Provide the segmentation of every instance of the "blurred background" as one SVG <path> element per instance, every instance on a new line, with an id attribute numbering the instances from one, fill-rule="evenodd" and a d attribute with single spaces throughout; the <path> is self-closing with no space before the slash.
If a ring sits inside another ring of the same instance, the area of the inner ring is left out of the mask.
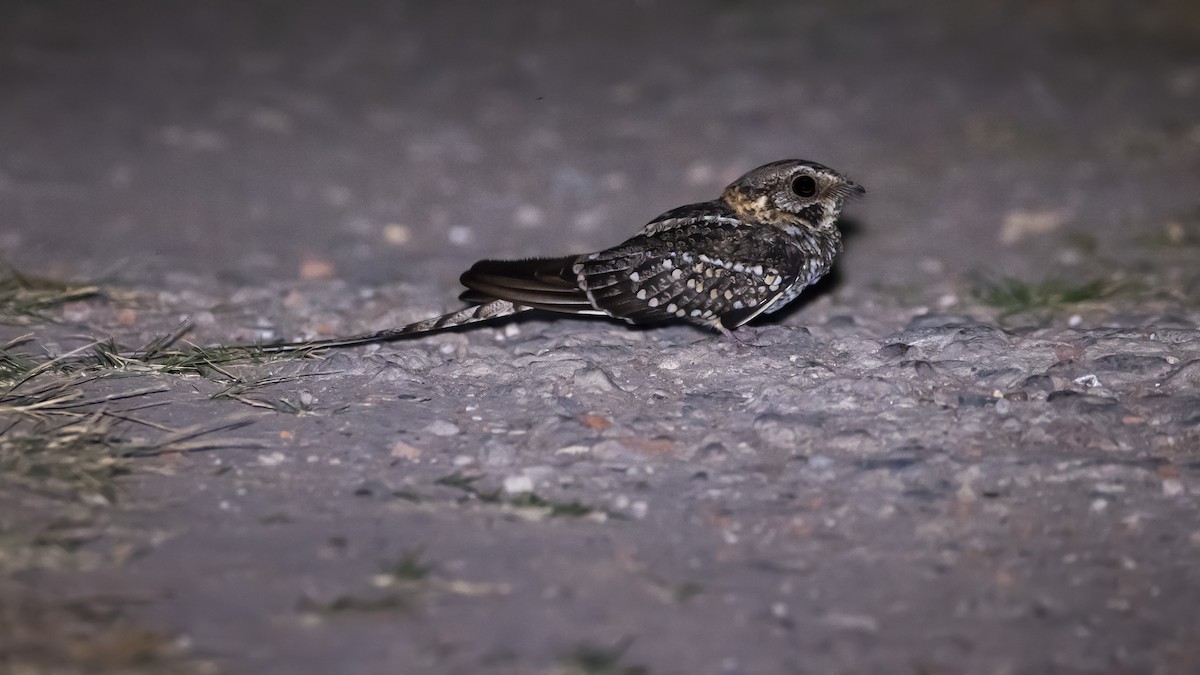
<path id="1" fill-rule="evenodd" d="M 579 252 L 618 243 L 668 207 L 713 198 L 732 178 L 764 162 L 797 156 L 829 164 L 868 187 L 869 196 L 848 214 L 854 232 L 840 267 L 843 282 L 899 286 L 983 271 L 997 274 L 1096 273 L 1115 265 L 1145 265 L 1164 252 L 1152 242 L 1191 242 L 1200 213 L 1200 9 L 1196 2 L 998 1 L 802 3 L 768 1 L 424 2 L 131 1 L 115 3 L 7 1 L 0 7 L 0 251 L 17 268 L 42 274 L 113 275 L 126 282 L 144 282 L 179 269 L 241 283 L 299 278 L 342 278 L 356 283 L 431 282 L 452 293 L 459 272 L 477 258 Z"/>

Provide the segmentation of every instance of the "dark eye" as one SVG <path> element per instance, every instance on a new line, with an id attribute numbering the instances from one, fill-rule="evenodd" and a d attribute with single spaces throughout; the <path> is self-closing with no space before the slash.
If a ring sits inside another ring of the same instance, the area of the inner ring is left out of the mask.
<path id="1" fill-rule="evenodd" d="M 794 179 L 791 186 L 794 193 L 800 197 L 807 198 L 814 196 L 817 191 L 817 184 L 814 178 L 805 174 Z"/>

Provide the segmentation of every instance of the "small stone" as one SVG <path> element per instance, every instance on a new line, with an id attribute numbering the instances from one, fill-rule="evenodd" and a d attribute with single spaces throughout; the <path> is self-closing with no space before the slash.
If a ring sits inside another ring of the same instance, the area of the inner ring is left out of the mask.
<path id="1" fill-rule="evenodd" d="M 826 469 L 832 467 L 834 463 L 832 459 L 823 455 L 815 455 L 809 459 L 808 464 L 809 467 L 815 469 Z"/>
<path id="2" fill-rule="evenodd" d="M 597 414 L 588 413 L 580 416 L 580 420 L 582 424 L 590 429 L 597 430 L 601 430 L 606 429 L 612 426 L 612 421 L 610 418 Z"/>
<path id="3" fill-rule="evenodd" d="M 403 459 L 411 461 L 419 461 L 423 451 L 422 450 L 403 441 L 396 441 L 392 446 L 390 450 L 390 455 L 395 458 Z"/>
<path id="4" fill-rule="evenodd" d="M 829 614 L 824 617 L 823 622 L 831 626 L 842 629 L 859 631 L 866 633 L 877 633 L 879 628 L 878 620 L 871 616 L 835 612 Z"/>
<path id="5" fill-rule="evenodd" d="M 445 420 L 436 420 L 425 427 L 425 431 L 433 435 L 445 437 L 456 435 L 460 433 L 459 427 Z"/>
<path id="6" fill-rule="evenodd" d="M 791 428 L 786 420 L 775 414 L 764 414 L 755 419 L 753 425 L 760 439 L 768 445 L 780 448 L 789 448 L 794 446 L 797 438 L 796 432 Z"/>
<path id="7" fill-rule="evenodd" d="M 448 241 L 453 245 L 458 246 L 464 246 L 470 243 L 473 238 L 473 231 L 468 227 L 460 225 L 449 227 L 447 234 Z"/>
<path id="8" fill-rule="evenodd" d="M 1019 210 L 1008 213 L 1004 220 L 999 237 L 1001 242 L 1008 245 L 1013 244 L 1029 236 L 1046 234 L 1057 229 L 1067 221 L 1068 213 L 1056 210 L 1034 211 Z"/>
<path id="9" fill-rule="evenodd" d="M 528 475 L 513 475 L 505 477 L 503 484 L 503 489 L 506 494 L 519 494 L 532 492 L 534 488 L 533 480 Z"/>
<path id="10" fill-rule="evenodd" d="M 515 224 L 519 227 L 527 229 L 537 228 L 545 223 L 545 217 L 543 212 L 538 206 L 531 204 L 521 204 L 517 208 L 514 214 L 514 218 Z"/>
<path id="11" fill-rule="evenodd" d="M 582 368 L 575 371 L 573 378 L 573 385 L 576 390 L 587 393 L 608 393 L 619 389 L 607 372 L 599 368 Z"/>
<path id="12" fill-rule="evenodd" d="M 258 463 L 264 466 L 278 466 L 286 460 L 286 455 L 280 452 L 265 453 L 257 457 Z"/>
<path id="13" fill-rule="evenodd" d="M 589 453 L 592 449 L 588 446 L 584 445 L 571 445 L 559 449 L 555 451 L 555 454 L 564 455 L 580 455 Z"/>
<path id="14" fill-rule="evenodd" d="M 1200 359 L 1194 359 L 1183 364 L 1163 380 L 1162 389 L 1169 391 L 1179 391 L 1183 392 L 1194 391 L 1200 387 Z"/>
<path id="15" fill-rule="evenodd" d="M 334 277 L 336 273 L 335 267 L 332 262 L 322 259 L 313 257 L 309 257 L 302 261 L 299 271 L 299 277 L 304 280 L 315 280 L 330 279 Z"/>
<path id="16" fill-rule="evenodd" d="M 1183 493 L 1184 489 L 1182 481 L 1177 478 L 1170 478 L 1162 480 L 1162 491 L 1165 496 L 1177 496 Z"/>
<path id="17" fill-rule="evenodd" d="M 411 233 L 410 228 L 402 224 L 392 223 L 384 226 L 382 232 L 385 242 L 393 246 L 402 247 L 409 243 L 411 239 Z"/>

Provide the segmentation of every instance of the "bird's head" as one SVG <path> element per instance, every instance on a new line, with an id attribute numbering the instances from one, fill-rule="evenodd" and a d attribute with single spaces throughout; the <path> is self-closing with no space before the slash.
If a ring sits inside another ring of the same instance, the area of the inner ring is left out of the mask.
<path id="1" fill-rule="evenodd" d="M 865 190 L 836 171 L 820 164 L 804 160 L 782 160 L 759 167 L 743 175 L 724 190 L 722 198 L 742 219 L 753 222 L 796 225 L 817 229 L 833 228 L 846 199 L 863 195 Z"/>

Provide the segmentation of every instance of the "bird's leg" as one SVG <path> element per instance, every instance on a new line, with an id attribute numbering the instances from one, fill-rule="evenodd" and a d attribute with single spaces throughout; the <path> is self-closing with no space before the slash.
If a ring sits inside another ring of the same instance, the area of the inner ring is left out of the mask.
<path id="1" fill-rule="evenodd" d="M 756 332 L 753 328 L 747 327 L 740 327 L 738 331 L 747 331 L 748 335 L 745 338 L 734 332 L 718 322 L 715 327 L 721 332 L 725 339 L 723 344 L 735 347 L 762 347 L 763 345 L 756 344 L 753 339 Z"/>

